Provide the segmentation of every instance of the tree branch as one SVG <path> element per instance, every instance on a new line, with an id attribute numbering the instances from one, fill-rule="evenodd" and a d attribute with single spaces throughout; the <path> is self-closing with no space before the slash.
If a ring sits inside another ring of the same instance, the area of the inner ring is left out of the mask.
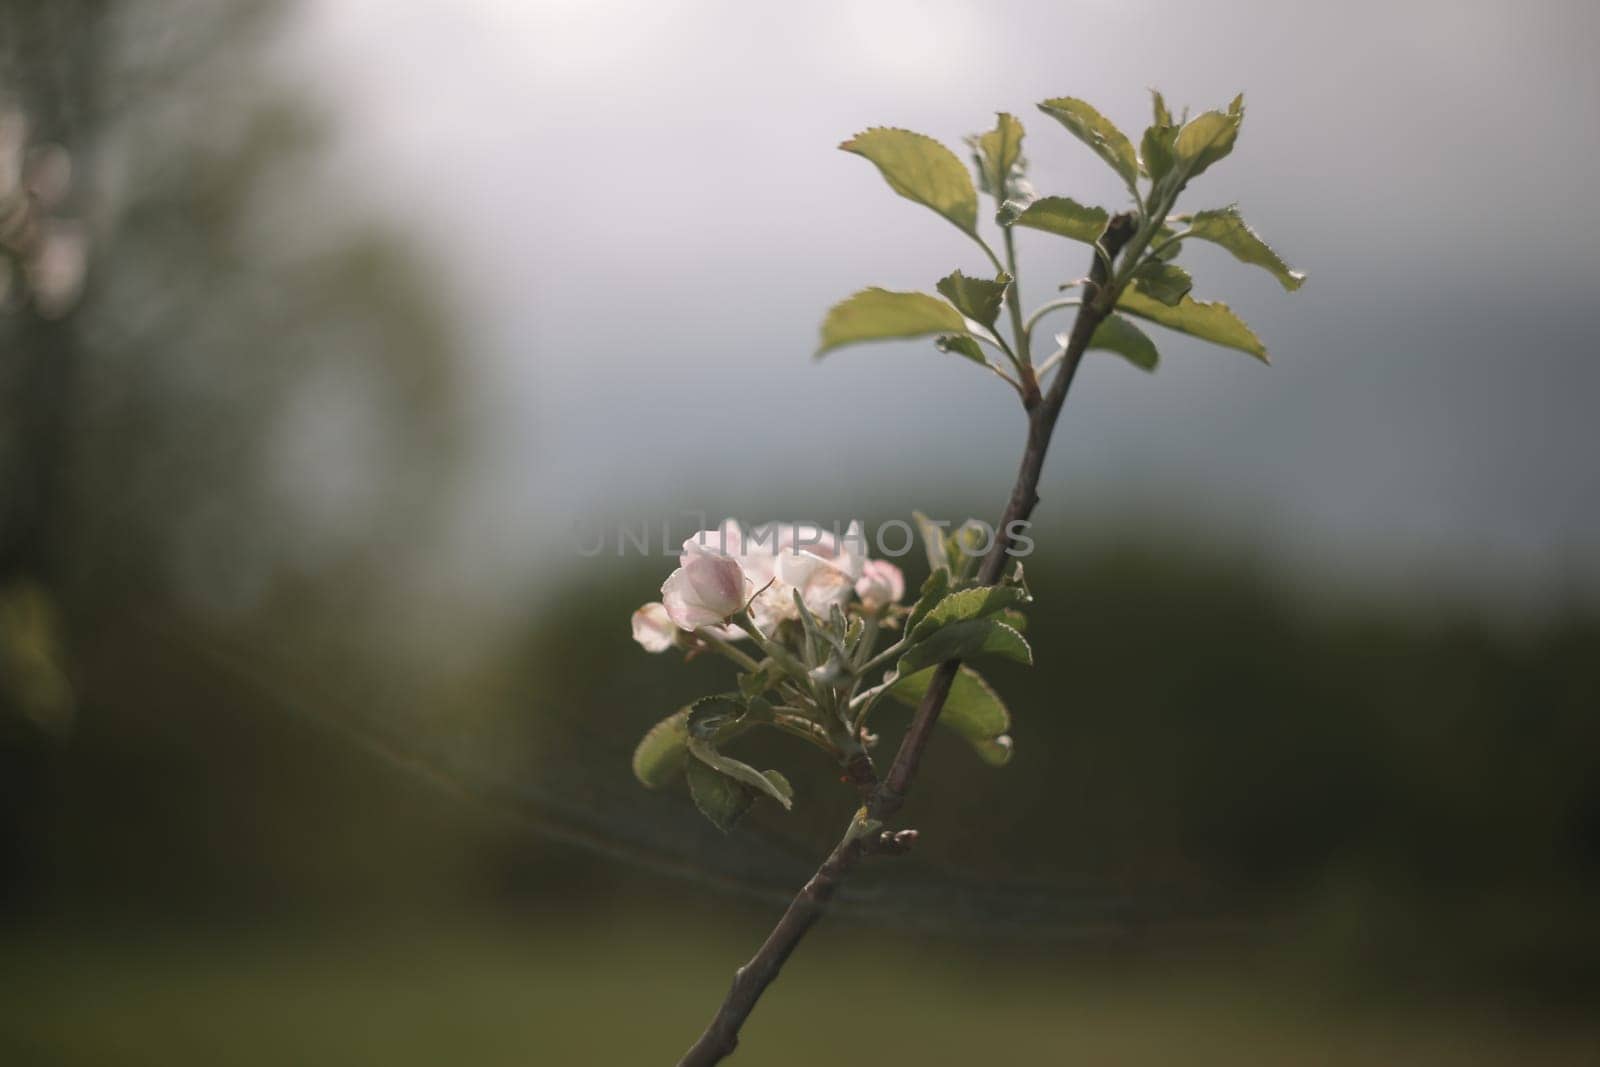
<path id="1" fill-rule="evenodd" d="M 959 660 L 940 664 L 887 773 L 867 797 L 863 812 L 871 833 L 860 832 L 862 814 L 796 896 L 755 955 L 736 972 L 732 986 L 709 1026 L 679 1062 L 679 1067 L 709 1067 L 734 1052 L 743 1023 L 804 936 L 826 910 L 845 877 L 863 856 L 876 851 L 896 855 L 909 849 L 916 832 L 880 833 L 877 828 L 900 810 L 959 668 Z M 1065 349 L 1062 366 L 1048 391 L 1028 405 L 1028 435 L 1015 486 L 1007 503 L 994 542 L 979 571 L 979 584 L 992 585 L 999 581 L 1009 557 L 1014 523 L 1027 520 L 1038 500 L 1037 489 L 1051 436 L 1078 366 L 1096 330 L 1114 306 L 1117 294 L 1105 288 L 1109 264 L 1135 232 L 1136 219 L 1127 213 L 1112 217 L 1097 252 L 1079 311 Z"/>

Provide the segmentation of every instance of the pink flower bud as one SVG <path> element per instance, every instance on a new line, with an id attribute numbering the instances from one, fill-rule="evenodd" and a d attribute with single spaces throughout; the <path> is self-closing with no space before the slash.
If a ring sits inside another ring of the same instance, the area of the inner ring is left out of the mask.
<path id="1" fill-rule="evenodd" d="M 670 575 L 662 587 L 663 604 L 672 621 L 680 628 L 688 630 L 719 624 L 742 609 L 749 594 L 747 579 L 737 559 L 689 544 L 684 555 L 684 564 Z"/>

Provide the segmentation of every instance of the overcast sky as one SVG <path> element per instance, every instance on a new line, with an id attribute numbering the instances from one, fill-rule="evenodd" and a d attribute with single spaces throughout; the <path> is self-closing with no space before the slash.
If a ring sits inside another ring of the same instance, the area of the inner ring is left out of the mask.
<path id="1" fill-rule="evenodd" d="M 644 515 L 681 507 L 761 519 L 774 512 L 832 519 L 866 499 L 887 515 L 953 496 L 978 515 L 996 511 L 1014 469 L 1021 429 L 1007 389 L 969 365 L 914 343 L 845 350 L 813 364 L 817 322 L 830 303 L 867 284 L 926 289 L 951 269 L 984 270 L 982 254 L 932 214 L 892 195 L 867 163 L 833 147 L 866 125 L 908 126 L 955 144 L 1006 108 L 1022 117 L 1038 189 L 1120 206 L 1115 178 L 1033 104 L 1059 94 L 1086 97 L 1136 137 L 1148 120 L 1148 86 L 1199 111 L 1246 92 L 1247 118 L 1236 154 L 1190 187 L 1189 208 L 1239 203 L 1244 215 L 1311 278 L 1297 295 L 1209 250 L 1187 253 L 1201 297 L 1225 297 L 1269 343 L 1275 366 L 1168 335 L 1161 372 L 1150 378 L 1106 356 L 1092 357 L 1076 385 L 1046 478 L 1043 525 L 1136 513 L 1188 520 L 1315 572 L 1438 581 L 1542 603 L 1600 583 L 1599 334 L 1593 310 L 1600 227 L 1590 203 L 1600 176 L 1599 16 L 1593 3 L 1400 2 L 1332 4 L 1157 2 L 807 3 L 556 0 L 311 0 L 290 34 L 288 52 L 341 119 L 339 166 L 376 184 L 383 203 L 426 235 L 470 315 L 466 349 L 485 447 L 461 535 L 463 577 L 524 567 L 578 515 Z M 1084 270 L 1083 248 L 1042 234 L 1024 234 L 1022 290 L 1032 304 Z"/>

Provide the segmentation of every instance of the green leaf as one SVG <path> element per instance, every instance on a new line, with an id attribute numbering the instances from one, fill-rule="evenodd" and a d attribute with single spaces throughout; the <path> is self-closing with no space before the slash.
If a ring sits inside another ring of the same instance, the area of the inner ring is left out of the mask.
<path id="1" fill-rule="evenodd" d="M 792 801 L 794 796 L 794 788 L 787 778 L 780 772 L 774 769 L 770 769 L 762 773 L 769 783 L 773 790 Z"/>
<path id="2" fill-rule="evenodd" d="M 691 796 L 697 808 L 723 833 L 729 833 L 750 809 L 760 793 L 749 785 L 723 774 L 706 763 L 696 760 L 688 765 L 686 775 Z M 774 769 L 761 773 L 768 784 L 767 795 L 779 795 L 793 799 L 793 788 L 784 775 Z"/>
<path id="3" fill-rule="evenodd" d="M 1208 111 L 1186 124 L 1178 134 L 1174 145 L 1175 173 L 1179 173 L 1184 184 L 1203 173 L 1209 166 L 1227 156 L 1233 149 L 1243 117 L 1241 98 L 1236 98 L 1235 104 L 1241 106 L 1228 112 Z"/>
<path id="4" fill-rule="evenodd" d="M 1016 609 L 1007 609 L 998 613 L 993 617 L 998 621 L 1004 623 L 1020 633 L 1026 634 L 1028 623 L 1026 615 Z"/>
<path id="5" fill-rule="evenodd" d="M 955 353 L 980 364 L 987 366 L 988 362 L 978 342 L 968 335 L 945 335 L 937 338 L 935 344 L 940 351 Z"/>
<path id="6" fill-rule="evenodd" d="M 930 560 L 932 571 L 921 587 L 919 597 L 908 616 L 905 628 L 907 633 L 911 632 L 943 597 L 949 590 L 950 576 L 947 562 L 934 563 Z M 945 551 L 942 537 L 928 538 L 924 530 L 925 544 L 931 557 L 936 546 L 941 554 Z M 915 517 L 922 523 L 924 517 L 914 512 Z"/>
<path id="7" fill-rule="evenodd" d="M 988 328 L 992 328 L 1000 311 L 1007 288 L 1011 281 L 1010 277 L 1002 272 L 992 281 L 979 278 L 969 278 L 958 270 L 936 283 L 936 288 L 960 313 Z"/>
<path id="8" fill-rule="evenodd" d="M 1181 241 L 1169 241 L 1178 232 L 1170 226 L 1164 224 L 1158 227 L 1151 240 L 1151 257 L 1164 262 L 1174 260 L 1181 250 Z"/>
<path id="9" fill-rule="evenodd" d="M 1175 142 L 1179 132 L 1178 127 L 1163 127 L 1151 126 L 1146 129 L 1141 141 L 1141 161 L 1152 182 L 1161 183 L 1172 171 L 1175 160 Z"/>
<path id="10" fill-rule="evenodd" d="M 690 763 L 685 773 L 691 796 L 696 808 L 724 834 L 731 832 L 753 805 L 757 795 L 754 790 L 697 760 Z"/>
<path id="11" fill-rule="evenodd" d="M 964 334 L 969 331 L 965 319 L 955 308 L 931 295 L 915 292 L 897 292 L 874 287 L 863 290 L 835 305 L 828 312 L 821 329 L 821 342 L 816 352 L 818 356 L 841 346 L 864 342 L 909 338 L 946 333 Z"/>
<path id="12" fill-rule="evenodd" d="M 1040 109 L 1058 120 L 1072 133 L 1092 149 L 1120 175 L 1130 190 L 1136 190 L 1138 171 L 1138 161 L 1132 144 L 1118 128 L 1090 105 L 1079 99 L 1066 97 L 1047 100 L 1038 105 Z"/>
<path id="13" fill-rule="evenodd" d="M 1176 306 L 1192 288 L 1193 280 L 1186 270 L 1174 264 L 1158 260 L 1151 260 L 1141 265 L 1133 275 L 1134 285 L 1140 292 L 1169 306 Z"/>
<path id="14" fill-rule="evenodd" d="M 986 654 L 994 654 L 1026 664 L 1032 664 L 1031 648 L 1019 632 L 993 619 L 978 618 L 948 624 L 933 632 L 931 636 L 910 648 L 899 660 L 898 669 L 903 676 L 950 659 L 965 659 Z"/>
<path id="15" fill-rule="evenodd" d="M 1212 242 L 1225 248 L 1239 261 L 1265 269 L 1277 279 L 1286 291 L 1295 291 L 1304 283 L 1305 275 L 1301 272 L 1292 270 L 1272 248 L 1243 220 L 1236 207 L 1229 207 L 1198 212 L 1189 219 L 1188 236 Z"/>
<path id="16" fill-rule="evenodd" d="M 980 675 L 969 667 L 963 666 L 953 681 L 950 692 L 938 720 L 940 724 L 951 729 L 968 741 L 984 761 L 994 766 L 1002 766 L 1010 760 L 1013 751 L 1010 737 L 1011 717 L 1002 700 Z M 934 669 L 930 668 L 903 678 L 888 690 L 888 696 L 900 703 L 914 708 L 919 705 L 933 677 Z"/>
<path id="17" fill-rule="evenodd" d="M 1100 323 L 1091 339 L 1088 348 L 1113 352 L 1122 356 L 1135 366 L 1148 372 L 1154 371 L 1159 361 L 1159 355 L 1155 345 L 1148 336 L 1126 317 L 1113 313 Z"/>
<path id="18" fill-rule="evenodd" d="M 1090 244 L 1096 243 L 1104 232 L 1109 216 L 1103 208 L 1082 205 L 1067 197 L 1049 196 L 1032 201 L 1015 216 L 1014 224 L 1041 230 Z"/>
<path id="19" fill-rule="evenodd" d="M 1175 143 L 1181 127 L 1174 122 L 1161 93 L 1152 89 L 1153 123 L 1144 133 L 1141 143 L 1141 161 L 1152 182 L 1159 184 L 1171 170 L 1175 159 Z"/>
<path id="20" fill-rule="evenodd" d="M 1159 91 L 1152 89 L 1152 108 L 1154 124 L 1160 126 L 1174 126 L 1173 118 L 1164 100 L 1163 96 Z"/>
<path id="21" fill-rule="evenodd" d="M 891 188 L 901 196 L 931 208 L 967 233 L 976 236 L 977 194 L 967 170 L 956 155 L 933 138 L 906 130 L 880 127 L 867 130 L 840 145 L 841 149 L 864 157 L 876 165 Z"/>
<path id="22" fill-rule="evenodd" d="M 943 598 L 923 617 L 911 632 L 914 641 L 927 639 L 935 630 L 953 623 L 982 618 L 1022 603 L 1028 603 L 1031 599 L 1025 589 L 1013 585 L 978 586 L 952 593 Z"/>
<path id="23" fill-rule="evenodd" d="M 1019 176 L 1024 164 L 1021 148 L 1024 132 L 1021 122 L 1007 112 L 997 113 L 996 129 L 967 139 L 974 150 L 979 190 L 1003 200 L 1009 195 L 1008 189 L 1015 176 Z"/>
<path id="24" fill-rule="evenodd" d="M 792 789 L 787 791 L 761 772 L 743 762 L 720 754 L 708 741 L 691 735 L 686 740 L 687 751 L 698 760 L 726 776 L 751 787 L 777 801 L 787 810 L 792 807 Z M 777 779 L 787 786 L 787 782 L 779 775 Z"/>
<path id="25" fill-rule="evenodd" d="M 632 762 L 633 772 L 641 783 L 649 788 L 658 788 L 672 781 L 683 768 L 687 760 L 688 718 L 690 709 L 684 708 L 660 721 L 647 732 L 636 747 Z"/>
<path id="26" fill-rule="evenodd" d="M 746 709 L 739 701 L 723 694 L 697 698 L 688 707 L 687 730 L 690 737 L 710 741 L 725 740 L 732 735 L 745 717 Z"/>
<path id="27" fill-rule="evenodd" d="M 1221 302 L 1199 302 L 1186 295 L 1176 307 L 1169 307 L 1131 287 L 1125 290 L 1118 302 L 1118 307 L 1128 313 L 1210 342 L 1244 351 L 1266 362 L 1270 362 L 1265 346 L 1244 322 L 1238 318 L 1226 304 Z"/>
<path id="28" fill-rule="evenodd" d="M 965 577 L 967 572 L 991 547 L 996 534 L 987 524 L 975 519 L 968 519 L 947 538 L 946 551 L 953 561 L 959 561 L 959 566 L 955 567 Z"/>

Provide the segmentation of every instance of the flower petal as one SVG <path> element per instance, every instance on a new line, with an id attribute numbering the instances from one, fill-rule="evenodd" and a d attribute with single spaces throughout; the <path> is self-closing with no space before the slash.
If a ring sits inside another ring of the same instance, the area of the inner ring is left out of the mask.
<path id="1" fill-rule="evenodd" d="M 860 577 L 854 586 L 857 594 L 868 611 L 876 611 L 901 600 L 905 593 L 905 583 L 903 574 L 898 566 L 885 560 L 866 560 Z"/>
<path id="2" fill-rule="evenodd" d="M 785 552 L 778 560 L 778 576 L 787 587 L 800 590 L 805 606 L 815 614 L 826 615 L 833 604 L 846 602 L 853 587 L 853 580 L 831 561 L 809 552 L 796 553 Z"/>
<path id="3" fill-rule="evenodd" d="M 663 605 L 673 623 L 682 629 L 693 630 L 700 626 L 720 622 L 722 617 L 707 610 L 700 600 L 684 568 L 678 568 L 668 577 L 661 588 Z"/>
<path id="4" fill-rule="evenodd" d="M 745 550 L 745 540 L 742 528 L 737 520 L 730 517 L 714 528 L 700 531 L 684 542 L 680 556 L 680 564 L 687 564 L 690 555 L 696 552 L 705 552 L 737 558 L 743 555 Z"/>
<path id="5" fill-rule="evenodd" d="M 653 653 L 664 652 L 675 644 L 679 630 L 662 602 L 652 602 L 642 606 L 632 614 L 632 637 L 647 651 Z"/>
<path id="6" fill-rule="evenodd" d="M 703 602 L 708 608 L 719 609 L 719 617 L 726 617 L 740 611 L 746 598 L 745 588 L 746 580 L 743 570 L 738 561 L 731 557 L 707 553 L 693 556 L 684 568 Z"/>

